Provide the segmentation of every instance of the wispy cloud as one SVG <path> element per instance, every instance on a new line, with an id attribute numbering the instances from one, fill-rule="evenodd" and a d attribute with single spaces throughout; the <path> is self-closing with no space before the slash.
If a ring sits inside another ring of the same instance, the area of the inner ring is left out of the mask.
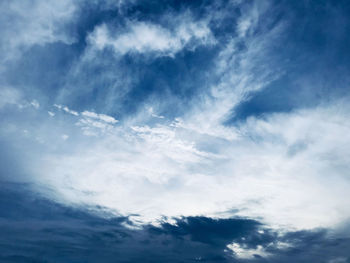
<path id="1" fill-rule="evenodd" d="M 81 113 L 81 114 L 86 117 L 103 121 L 107 123 L 115 124 L 119 121 L 110 116 L 103 114 L 98 114 L 94 112 L 89 111 L 85 111 Z"/>
<path id="2" fill-rule="evenodd" d="M 97 26 L 89 36 L 89 42 L 99 50 L 106 48 L 112 48 L 117 55 L 123 55 L 127 53 L 141 53 L 155 52 L 161 55 L 172 56 L 184 48 L 193 49 L 201 45 L 211 45 L 215 44 L 215 40 L 208 26 L 205 21 L 194 22 L 189 17 L 189 15 L 174 19 L 180 23 L 175 25 L 172 29 L 166 28 L 161 25 L 151 23 L 135 21 L 128 21 L 126 29 L 115 29 L 111 30 L 112 25 L 108 25 L 104 24 Z"/>
<path id="3" fill-rule="evenodd" d="M 2 37 L 1 45 L 0 47 L 1 59 L 5 61 L 9 59 L 17 58 L 21 51 L 33 45 L 43 45 L 54 42 L 61 41 L 64 43 L 73 43 L 75 40 L 73 36 L 66 32 L 66 25 L 72 20 L 76 10 L 76 6 L 69 1 L 32 1 L 24 3 L 20 1 L 6 1 L 1 1 L 0 8 L 0 19 L 1 23 L 0 30 Z"/>

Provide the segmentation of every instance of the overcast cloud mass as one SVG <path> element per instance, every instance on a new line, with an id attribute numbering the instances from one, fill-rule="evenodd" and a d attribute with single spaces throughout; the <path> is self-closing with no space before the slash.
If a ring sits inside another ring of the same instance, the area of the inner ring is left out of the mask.
<path id="1" fill-rule="evenodd" d="M 279 0 L 196 0 L 192 1 L 132 0 L 45 0 L 2 0 L 0 8 L 0 262 L 203 262 L 350 263 L 350 2 L 345 0 Z"/>

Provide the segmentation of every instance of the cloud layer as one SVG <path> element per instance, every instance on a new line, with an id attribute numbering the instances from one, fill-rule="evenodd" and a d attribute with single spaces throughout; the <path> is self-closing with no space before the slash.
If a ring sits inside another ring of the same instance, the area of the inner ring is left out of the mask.
<path id="1" fill-rule="evenodd" d="M 350 142 L 349 73 L 350 50 L 344 43 L 349 43 L 349 5 L 344 1 L 276 2 L 272 1 L 122 1 L 32 2 L 28 4 L 12 1 L 1 2 L 0 51 L 0 179 L 4 186 L 0 189 L 2 209 L 1 228 L 14 238 L 1 241 L 7 252 L 1 255 L 5 261 L 37 260 L 37 254 L 43 254 L 42 261 L 53 259 L 56 249 L 63 251 L 57 262 L 71 261 L 71 246 L 77 250 L 75 262 L 84 262 L 86 250 L 92 249 L 92 263 L 100 257 L 107 262 L 117 254 L 127 263 L 155 256 L 161 262 L 225 261 L 292 262 L 347 262 L 349 203 L 347 196 L 350 188 L 349 171 Z M 103 254 L 91 248 L 105 244 Z M 40 202 L 26 200 L 28 196 L 35 196 Z M 14 190 L 25 185 L 24 194 Z M 320 257 L 322 250 L 328 251 L 327 257 Z M 50 241 L 47 246 L 43 246 L 42 240 Z"/>
<path id="2" fill-rule="evenodd" d="M 258 221 L 244 218 L 216 219 L 205 217 L 189 217 L 175 218 L 170 224 L 166 219 L 161 220 L 157 226 L 151 225 L 145 225 L 141 228 L 135 227 L 127 217 L 113 217 L 106 211 L 100 208 L 92 207 L 85 209 L 63 206 L 28 191 L 28 185 L 22 184 L 2 184 L 0 199 L 0 231 L 5 234 L 0 237 L 1 249 L 0 260 L 6 262 L 45 262 L 49 261 L 62 262 L 72 261 L 77 262 L 115 262 L 116 258 L 120 262 L 152 262 L 156 259 L 161 262 L 267 262 L 273 262 L 318 261 L 322 258 L 321 262 L 347 262 L 349 244 L 348 239 L 329 238 L 329 233 L 323 230 L 280 233 L 267 228 Z M 8 210 L 9 204 L 14 209 Z"/>

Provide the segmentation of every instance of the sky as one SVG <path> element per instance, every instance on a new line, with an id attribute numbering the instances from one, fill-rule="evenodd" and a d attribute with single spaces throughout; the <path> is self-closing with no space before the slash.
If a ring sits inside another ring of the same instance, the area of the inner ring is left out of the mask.
<path id="1" fill-rule="evenodd" d="M 28 0 L 2 0 L 0 7 L 0 262 L 171 262 L 313 263 L 350 263 L 350 256 L 350 44 L 350 2 L 345 0 L 214 0 L 138 0 Z"/>

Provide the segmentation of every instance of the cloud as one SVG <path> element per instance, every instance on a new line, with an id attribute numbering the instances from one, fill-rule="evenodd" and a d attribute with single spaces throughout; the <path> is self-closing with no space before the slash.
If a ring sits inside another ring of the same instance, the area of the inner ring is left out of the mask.
<path id="1" fill-rule="evenodd" d="M 40 105 L 36 100 L 34 100 L 29 104 L 32 106 L 36 109 L 39 109 Z"/>
<path id="2" fill-rule="evenodd" d="M 11 87 L 0 87 L 0 92 L 1 96 L 0 101 L 0 109 L 4 108 L 7 106 L 11 106 L 11 105 L 16 107 L 19 109 L 24 109 L 30 107 L 34 108 L 34 109 L 38 110 L 40 106 L 39 102 L 35 99 L 30 101 L 25 99 L 24 98 L 23 93 L 19 90 L 15 88 Z"/>
<path id="3" fill-rule="evenodd" d="M 243 259 L 253 259 L 257 257 L 267 258 L 271 255 L 265 251 L 262 246 L 256 246 L 258 247 L 253 249 L 251 248 L 245 248 L 241 246 L 242 245 L 236 243 L 232 243 L 232 244 L 227 245 L 227 248 L 233 251 L 234 255 L 238 258 Z"/>
<path id="4" fill-rule="evenodd" d="M 112 27 L 105 24 L 97 26 L 88 38 L 90 43 L 99 50 L 109 47 L 113 49 L 116 54 L 123 55 L 127 53 L 140 53 L 155 52 L 167 56 L 172 56 L 184 48 L 193 49 L 200 45 L 211 45 L 215 43 L 215 41 L 208 26 L 205 22 L 194 22 L 185 16 L 180 19 L 175 19 L 181 21 L 174 29 L 170 29 L 157 24 L 147 22 L 131 21 L 127 23 L 127 27 L 122 31 L 113 33 L 109 28 Z"/>
<path id="5" fill-rule="evenodd" d="M 69 1 L 46 1 L 46 2 L 34 0 L 23 4 L 21 1 L 1 1 L 1 13 L 0 18 L 2 26 L 0 28 L 2 36 L 0 47 L 2 60 L 6 60 L 17 57 L 22 50 L 33 45 L 43 45 L 54 42 L 60 41 L 64 43 L 70 44 L 75 41 L 74 37 L 66 33 L 66 25 L 72 20 L 76 10 L 76 6 Z"/>
<path id="6" fill-rule="evenodd" d="M 89 135 L 96 136 L 101 132 L 103 133 L 112 130 L 114 126 L 118 121 L 114 117 L 104 114 L 100 114 L 90 111 L 78 112 L 70 109 L 66 106 L 57 104 L 53 104 L 54 107 L 76 117 L 83 116 L 76 121 L 75 125 L 81 127 L 85 135 Z M 55 116 L 55 113 L 48 111 L 48 112 L 51 117 Z M 64 135 L 69 137 L 68 135 Z"/>
<path id="7" fill-rule="evenodd" d="M 55 104 L 54 103 L 54 107 L 55 107 L 60 110 L 64 110 L 63 111 L 75 116 L 79 116 L 79 113 L 75 111 L 70 109 L 66 106 Z"/>
<path id="8" fill-rule="evenodd" d="M 333 263 L 347 262 L 349 258 L 348 249 L 350 245 L 350 239 L 332 239 L 327 232 L 322 230 L 314 231 L 286 232 L 282 233 L 269 229 L 258 221 L 244 218 L 215 219 L 208 217 L 185 217 L 169 219 L 164 219 L 157 225 L 145 225 L 136 229 L 128 217 L 114 216 L 109 211 L 102 207 L 84 206 L 65 206 L 43 197 L 31 191 L 34 185 L 26 184 L 15 184 L 2 181 L 0 195 L 0 229 L 3 234 L 0 238 L 2 246 L 0 253 L 0 260 L 13 262 L 46 261 L 65 262 L 70 261 L 81 262 L 85 261 L 94 262 L 100 261 L 107 262 L 115 262 L 116 257 L 121 262 L 152 262 L 156 260 L 160 262 L 245 262 L 281 262 L 285 263 L 298 261 L 315 262 L 322 256 L 322 262 Z M 282 248 L 280 244 L 286 244 Z"/>
<path id="9" fill-rule="evenodd" d="M 24 140 L 31 141 L 40 135 L 43 141 L 50 141 L 50 147 L 44 143 L 41 147 L 40 156 L 44 156 L 45 161 L 41 163 L 42 157 L 31 163 L 31 169 L 36 176 L 30 179 L 48 186 L 61 198 L 62 203 L 71 202 L 105 206 L 123 215 L 140 214 L 139 220 L 146 222 L 155 222 L 162 216 L 183 216 L 206 215 L 225 217 L 232 215 L 229 210 L 238 209 L 235 214 L 243 216 L 259 217 L 272 226 L 302 229 L 337 225 L 347 219 L 349 211 L 343 207 L 349 207 L 348 201 L 343 198 L 349 186 L 344 172 L 348 169 L 349 129 L 346 106 L 339 102 L 333 106 L 321 107 L 314 109 L 272 115 L 265 119 L 250 118 L 247 122 L 233 128 L 221 126 L 208 126 L 204 130 L 192 129 L 192 120 L 202 116 L 195 115 L 182 119 L 181 124 L 177 121 L 144 125 L 140 123 L 110 123 L 98 118 L 100 114 L 92 112 L 71 116 L 71 120 L 60 123 L 60 115 L 52 118 L 46 114 L 41 125 L 54 127 L 60 139 L 63 133 L 69 137 L 71 150 L 50 150 L 57 142 L 41 132 L 37 133 L 35 129 Z M 94 139 L 85 139 L 84 135 L 93 135 Z"/>
<path id="10" fill-rule="evenodd" d="M 21 99 L 21 93 L 17 90 L 13 88 L 1 87 L 0 107 L 1 108 L 9 104 L 19 104 L 19 103 Z"/>
<path id="11" fill-rule="evenodd" d="M 81 113 L 83 116 L 98 120 L 103 121 L 107 123 L 114 124 L 118 122 L 119 121 L 110 116 L 103 114 L 98 114 L 94 112 L 86 111 L 85 111 Z"/>

